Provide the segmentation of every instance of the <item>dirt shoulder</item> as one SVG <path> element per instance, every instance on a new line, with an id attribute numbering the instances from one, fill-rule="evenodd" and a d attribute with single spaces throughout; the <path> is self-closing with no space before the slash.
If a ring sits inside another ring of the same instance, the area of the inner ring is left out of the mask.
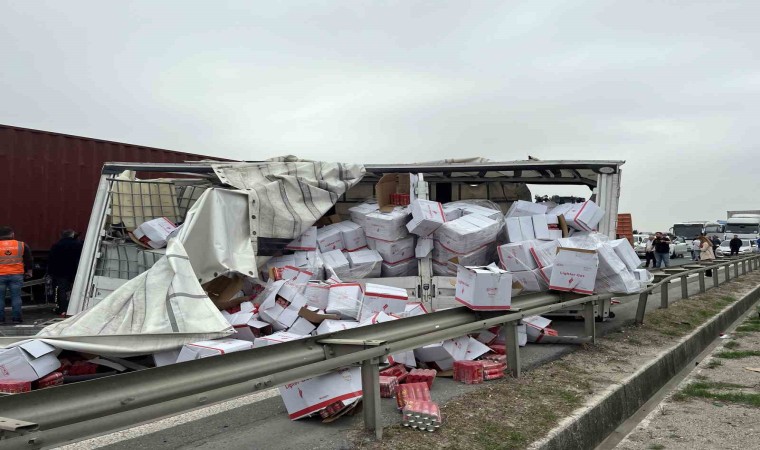
<path id="1" fill-rule="evenodd" d="M 615 448 L 622 450 L 719 448 L 726 449 L 744 449 L 752 447 L 752 443 L 760 433 L 760 335 L 760 315 L 754 314 L 739 328 L 740 332 L 733 333 L 716 348 L 704 364 L 680 385 L 678 390 L 663 402 L 630 434 Z"/>
<path id="2" fill-rule="evenodd" d="M 434 433 L 422 433 L 399 425 L 386 427 L 383 441 L 377 442 L 358 432 L 354 439 L 355 447 L 365 449 L 426 449 L 434 447 L 452 449 L 522 449 L 544 436 L 573 411 L 587 404 L 594 395 L 625 379 L 661 352 L 674 344 L 674 339 L 687 334 L 760 284 L 760 273 L 754 272 L 700 295 L 673 304 L 670 308 L 657 310 L 647 314 L 644 326 L 624 327 L 597 340 L 597 344 L 580 347 L 577 351 L 528 372 L 520 379 L 509 378 L 485 383 L 481 389 L 461 395 L 441 406 L 445 424 Z M 435 401 L 435 386 L 431 393 Z"/>

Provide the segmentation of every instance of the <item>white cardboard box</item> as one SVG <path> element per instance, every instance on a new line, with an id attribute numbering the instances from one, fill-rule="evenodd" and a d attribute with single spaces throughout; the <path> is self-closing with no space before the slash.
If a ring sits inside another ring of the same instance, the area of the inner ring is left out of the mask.
<path id="1" fill-rule="evenodd" d="M 458 206 L 450 204 L 444 204 L 442 206 L 447 222 L 452 221 L 461 217 L 462 217 L 463 213 L 462 209 Z"/>
<path id="2" fill-rule="evenodd" d="M 238 351 L 248 350 L 254 348 L 254 344 L 248 341 L 227 338 L 225 339 L 201 341 L 184 345 L 179 354 L 177 359 L 177 363 L 214 356 L 221 355 Z"/>
<path id="3" fill-rule="evenodd" d="M 338 314 L 345 318 L 357 319 L 363 295 L 362 286 L 358 283 L 338 283 L 330 286 L 328 298 L 328 306 L 325 311 L 329 314 Z"/>
<path id="4" fill-rule="evenodd" d="M 549 241 L 562 238 L 562 232 L 559 226 L 558 215 L 547 214 L 545 215 L 538 215 L 532 216 L 532 220 L 535 239 Z"/>
<path id="5" fill-rule="evenodd" d="M 550 326 L 552 321 L 541 316 L 530 316 L 522 319 L 522 321 L 526 326 L 527 342 L 540 342 Z"/>
<path id="6" fill-rule="evenodd" d="M 479 266 L 487 264 L 488 254 L 489 247 L 485 246 L 481 247 L 471 252 L 462 254 L 451 251 L 443 246 L 440 242 L 435 241 L 432 256 L 433 261 L 438 263 L 444 265 L 453 260 L 459 265 L 470 266 Z"/>
<path id="7" fill-rule="evenodd" d="M 341 229 L 332 224 L 333 225 L 328 225 L 322 228 L 317 229 L 317 244 L 319 249 L 323 254 L 335 250 L 342 250 L 346 247 L 343 241 L 343 236 Z"/>
<path id="8" fill-rule="evenodd" d="M 312 251 L 316 250 L 317 246 L 317 228 L 314 226 L 308 228 L 300 237 L 294 240 L 286 246 L 286 249 L 292 250 L 303 251 Z"/>
<path id="9" fill-rule="evenodd" d="M 559 247 L 550 278 L 550 289 L 567 292 L 573 292 L 591 295 L 593 293 L 598 267 L 598 257 L 596 251 L 592 250 Z"/>
<path id="10" fill-rule="evenodd" d="M 549 242 L 543 242 L 533 246 L 530 250 L 530 252 L 539 268 L 552 266 L 556 257 L 560 245 L 558 241 L 551 241 Z"/>
<path id="11" fill-rule="evenodd" d="M 253 348 L 257 348 L 269 346 L 292 341 L 297 340 L 303 338 L 303 336 L 296 334 L 282 331 L 267 336 L 263 336 L 255 340 L 253 344 Z"/>
<path id="12" fill-rule="evenodd" d="M 340 230 L 342 235 L 345 251 L 353 252 L 367 247 L 367 243 L 364 229 L 356 223 L 350 221 L 346 221 L 333 225 Z"/>
<path id="13" fill-rule="evenodd" d="M 414 276 L 418 274 L 418 263 L 417 259 L 409 259 L 404 261 L 392 264 L 385 262 L 382 263 L 381 272 L 382 277 L 393 277 Z"/>
<path id="14" fill-rule="evenodd" d="M 604 215 L 604 211 L 600 208 L 591 200 L 578 204 L 574 204 L 570 210 L 564 213 L 568 226 L 580 231 L 591 231 L 596 229 L 598 224 Z"/>
<path id="15" fill-rule="evenodd" d="M 388 241 L 396 241 L 408 235 L 408 231 L 406 225 L 410 219 L 410 215 L 407 208 L 403 207 L 396 207 L 393 211 L 386 213 L 378 212 L 374 212 L 367 215 L 364 227 L 366 236 L 370 238 L 378 239 Z"/>
<path id="16" fill-rule="evenodd" d="M 366 203 L 366 202 L 355 206 L 348 209 L 351 219 L 351 221 L 363 227 L 365 226 L 366 216 L 371 213 L 378 211 L 378 203 Z"/>
<path id="17" fill-rule="evenodd" d="M 506 214 L 507 218 L 531 216 L 541 214 L 545 214 L 547 209 L 545 205 L 522 200 L 518 200 L 513 202 Z"/>
<path id="18" fill-rule="evenodd" d="M 321 283 L 311 283 L 307 284 L 304 294 L 307 300 L 307 305 L 323 310 L 327 308 L 330 284 Z"/>
<path id="19" fill-rule="evenodd" d="M 510 243 L 515 243 L 535 239 L 535 235 L 531 216 L 523 216 L 519 217 L 510 217 L 504 220 L 506 226 L 508 239 Z"/>
<path id="20" fill-rule="evenodd" d="M 443 246 L 451 251 L 463 254 L 472 252 L 494 241 L 500 228 L 500 223 L 486 217 L 475 214 L 470 214 L 444 224 L 435 231 L 434 235 L 435 239 Z"/>
<path id="21" fill-rule="evenodd" d="M 387 322 L 397 320 L 399 319 L 399 317 L 393 316 L 381 311 L 372 313 L 368 316 L 361 320 L 356 328 Z"/>
<path id="22" fill-rule="evenodd" d="M 422 362 L 431 363 L 435 364 L 440 370 L 450 370 L 453 366 L 454 361 L 465 360 L 473 360 L 490 351 L 490 348 L 475 339 L 468 336 L 461 337 L 434 344 L 430 344 L 420 348 L 414 349 L 414 354 L 416 358 Z"/>
<path id="23" fill-rule="evenodd" d="M 492 265 L 485 267 L 469 267 L 459 266 L 457 276 L 455 295 L 455 299 L 459 302 L 474 310 L 509 310 L 511 306 L 512 275 Z"/>
<path id="24" fill-rule="evenodd" d="M 403 313 L 408 301 L 408 295 L 406 289 L 369 283 L 366 283 L 365 290 L 360 310 L 359 321 L 362 322 L 376 313 L 381 312 L 388 314 L 397 313 Z"/>
<path id="25" fill-rule="evenodd" d="M 627 239 L 619 239 L 608 242 L 610 245 L 629 270 L 633 271 L 639 268 L 642 262 Z"/>
<path id="26" fill-rule="evenodd" d="M 377 278 L 381 277 L 381 271 L 383 259 L 377 250 L 364 249 L 366 250 L 358 250 L 345 254 L 351 266 L 352 278 Z"/>
<path id="27" fill-rule="evenodd" d="M 518 282 L 523 288 L 523 292 L 543 292 L 549 290 L 547 281 L 541 276 L 541 269 L 536 269 L 529 271 L 513 272 L 512 274 L 513 282 Z"/>
<path id="28" fill-rule="evenodd" d="M 303 336 L 306 336 L 313 332 L 317 327 L 303 317 L 299 317 L 294 323 L 287 331 L 290 333 Z"/>
<path id="29" fill-rule="evenodd" d="M 533 247 L 535 243 L 534 241 L 523 241 L 518 243 L 510 243 L 497 247 L 499 258 L 502 265 L 505 269 L 511 272 L 529 271 L 538 267 L 530 251 Z"/>
<path id="30" fill-rule="evenodd" d="M 143 223 L 134 230 L 133 233 L 134 237 L 143 244 L 151 248 L 156 249 L 166 247 L 168 238 L 171 233 L 177 229 L 176 225 L 165 217 L 161 217 Z"/>
<path id="31" fill-rule="evenodd" d="M 350 274 L 350 265 L 344 253 L 340 250 L 327 251 L 321 255 L 323 261 L 326 268 L 332 269 L 339 278 L 351 275 Z"/>
<path id="32" fill-rule="evenodd" d="M 359 322 L 355 321 L 343 320 L 326 319 L 318 326 L 316 330 L 316 334 L 319 335 L 350 329 L 358 327 Z"/>
<path id="33" fill-rule="evenodd" d="M 434 245 L 434 239 L 430 237 L 421 237 L 417 239 L 417 244 L 415 248 L 415 257 L 419 259 L 423 258 L 429 255 L 433 249 Z"/>
<path id="34" fill-rule="evenodd" d="M 426 308 L 423 303 L 419 302 L 411 302 L 406 305 L 404 313 L 401 315 L 404 317 L 411 317 L 426 314 L 429 312 Z"/>
<path id="35" fill-rule="evenodd" d="M 41 378 L 59 368 L 61 364 L 56 355 L 57 352 L 55 348 L 39 340 L 31 339 L 17 344 L 13 347 L 4 349 L 0 349 L 0 380 L 33 381 Z"/>
<path id="36" fill-rule="evenodd" d="M 357 367 L 350 367 L 337 370 L 323 375 L 284 385 L 278 388 L 291 420 L 296 420 L 316 413 L 328 406 L 339 401 L 349 405 L 362 397 L 361 369 Z"/>
<path id="37" fill-rule="evenodd" d="M 421 236 L 428 236 L 433 233 L 436 229 L 446 222 L 446 217 L 441 203 L 427 200 L 422 200 L 418 199 L 411 203 L 410 207 L 413 219 L 406 225 L 409 232 Z"/>
<path id="38" fill-rule="evenodd" d="M 463 216 L 466 215 L 475 214 L 479 215 L 498 221 L 502 219 L 502 214 L 500 210 L 485 207 L 474 204 L 465 204 L 459 207 Z"/>
<path id="39" fill-rule="evenodd" d="M 152 354 L 155 367 L 160 367 L 168 365 L 175 364 L 179 355 L 181 349 L 173 349 L 159 352 Z"/>
<path id="40" fill-rule="evenodd" d="M 384 262 L 392 263 L 396 263 L 407 260 L 413 259 L 415 256 L 415 236 L 408 236 L 395 241 L 387 241 L 376 239 L 368 239 L 369 248 L 376 250 L 382 257 Z"/>

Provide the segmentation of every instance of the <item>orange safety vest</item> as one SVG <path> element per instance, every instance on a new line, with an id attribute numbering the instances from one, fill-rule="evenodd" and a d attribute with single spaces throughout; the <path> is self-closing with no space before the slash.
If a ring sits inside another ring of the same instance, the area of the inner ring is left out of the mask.
<path id="1" fill-rule="evenodd" d="M 0 275 L 13 275 L 24 274 L 23 254 L 24 250 L 24 246 L 23 242 L 14 240 L 2 240 L 0 243 Z"/>

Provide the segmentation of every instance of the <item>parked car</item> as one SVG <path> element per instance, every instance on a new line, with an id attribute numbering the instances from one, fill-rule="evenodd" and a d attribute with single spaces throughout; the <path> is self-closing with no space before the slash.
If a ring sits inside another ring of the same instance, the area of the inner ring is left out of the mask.
<path id="1" fill-rule="evenodd" d="M 676 258 L 683 258 L 685 254 L 689 253 L 690 249 L 690 243 L 691 242 L 687 243 L 684 237 L 680 237 L 671 238 L 670 251 L 671 257 Z"/>
<path id="2" fill-rule="evenodd" d="M 740 247 L 739 254 L 741 255 L 751 253 L 755 250 L 755 241 L 748 239 L 742 239 L 742 246 Z M 717 250 L 717 256 L 730 255 L 730 239 L 722 241 L 720 245 Z"/>
<path id="3" fill-rule="evenodd" d="M 634 249 L 638 256 L 645 257 L 645 252 L 646 242 L 649 236 L 648 234 L 633 234 L 634 245 Z"/>

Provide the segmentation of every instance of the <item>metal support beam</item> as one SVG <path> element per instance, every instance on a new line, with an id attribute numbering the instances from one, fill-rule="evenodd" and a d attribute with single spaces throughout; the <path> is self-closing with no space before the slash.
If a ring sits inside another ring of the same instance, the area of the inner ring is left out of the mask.
<path id="1" fill-rule="evenodd" d="M 583 311 L 584 319 L 584 325 L 585 335 L 591 337 L 591 343 L 596 343 L 595 320 L 595 307 L 597 302 L 591 302 L 584 304 L 584 313 Z"/>
<path id="2" fill-rule="evenodd" d="M 660 307 L 664 309 L 668 308 L 668 294 L 669 282 L 665 282 L 665 283 L 661 285 L 661 303 Z"/>
<path id="3" fill-rule="evenodd" d="M 649 293 L 649 291 L 643 291 L 639 296 L 639 300 L 637 308 L 636 317 L 636 324 L 643 324 L 644 320 Z"/>
<path id="4" fill-rule="evenodd" d="M 373 358 L 374 359 L 364 360 L 361 365 L 362 388 L 363 394 L 363 414 L 365 430 L 374 431 L 376 440 L 382 439 L 382 420 L 380 398 L 379 373 L 379 359 Z"/>
<path id="5" fill-rule="evenodd" d="M 706 292 L 705 277 L 705 273 L 703 272 L 701 272 L 698 274 L 699 278 L 699 287 L 700 293 L 702 293 Z"/>
<path id="6" fill-rule="evenodd" d="M 506 339 L 507 365 L 511 375 L 515 378 L 519 378 L 521 370 L 520 364 L 519 345 L 519 340 L 517 322 L 514 321 L 508 322 L 504 325 L 506 335 Z"/>
<path id="7" fill-rule="evenodd" d="M 681 291 L 681 298 L 684 299 L 688 298 L 688 280 L 686 275 L 684 275 L 680 277 Z"/>

